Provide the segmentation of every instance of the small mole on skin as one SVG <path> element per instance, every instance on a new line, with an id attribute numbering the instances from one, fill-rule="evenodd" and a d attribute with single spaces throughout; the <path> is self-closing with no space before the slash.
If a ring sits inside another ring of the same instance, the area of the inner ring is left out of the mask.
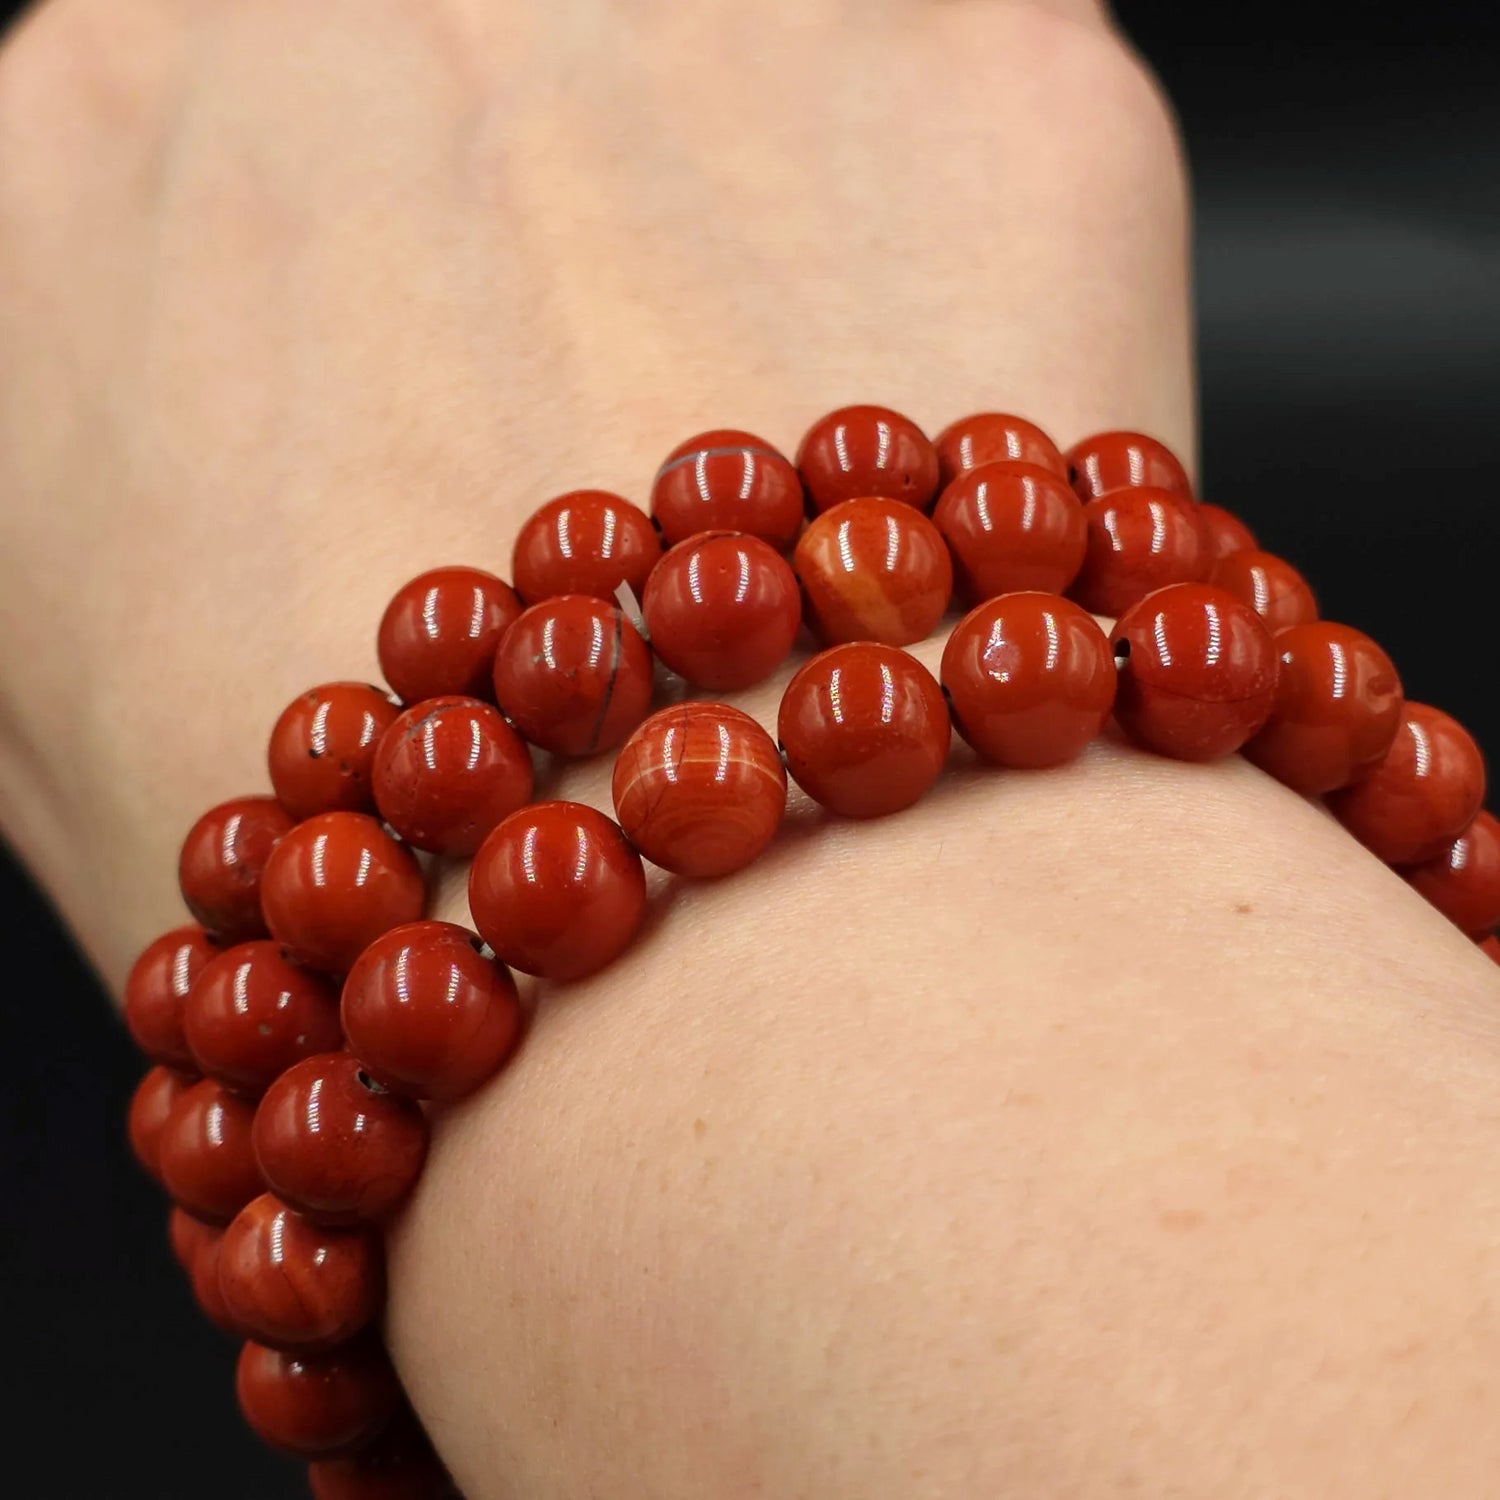
<path id="1" fill-rule="evenodd" d="M 1250 903 L 1244 902 L 1236 902 L 1233 908 L 1236 914 L 1245 915 L 1251 914 L 1253 909 Z"/>
<path id="2" fill-rule="evenodd" d="M 697 1118 L 694 1122 L 693 1130 L 696 1139 L 702 1139 L 706 1133 L 706 1123 L 702 1118 Z"/>

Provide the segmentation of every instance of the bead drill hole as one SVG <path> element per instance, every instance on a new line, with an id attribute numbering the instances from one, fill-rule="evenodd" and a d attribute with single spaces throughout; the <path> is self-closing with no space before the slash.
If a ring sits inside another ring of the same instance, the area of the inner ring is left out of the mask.
<path id="1" fill-rule="evenodd" d="M 356 1081 L 371 1094 L 379 1096 L 387 1095 L 389 1091 L 370 1076 L 367 1071 L 362 1068 L 356 1071 Z"/>

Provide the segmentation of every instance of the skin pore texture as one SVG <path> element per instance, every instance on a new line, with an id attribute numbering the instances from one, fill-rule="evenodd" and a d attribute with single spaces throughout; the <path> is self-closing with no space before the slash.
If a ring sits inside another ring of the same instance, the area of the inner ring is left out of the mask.
<path id="1" fill-rule="evenodd" d="M 612 971 L 542 1001 L 514 1066 L 438 1123 L 429 1170 L 393 1235 L 388 1338 L 413 1400 L 470 1500 L 867 1500 L 871 1498 L 1489 1494 L 1500 1455 L 1492 1374 L 1500 1344 L 1500 980 L 1474 948 L 1317 810 L 1241 762 L 1182 766 L 1103 742 L 1070 769 L 1027 776 L 956 766 L 916 810 L 868 826 L 825 821 L 800 800 L 772 852 L 724 884 L 671 888 L 640 945 Z M 1066 442 L 1107 426 L 1137 427 L 1193 451 L 1186 183 L 1169 110 L 1093 4 L 958 0 L 727 4 L 229 0 L 52 0 L 0 49 L 0 819 L 115 991 L 136 948 L 181 916 L 173 879 L 180 836 L 203 806 L 265 785 L 264 739 L 279 708 L 314 681 L 375 676 L 374 627 L 389 593 L 421 567 L 464 560 L 505 572 L 517 526 L 545 498 L 587 484 L 642 497 L 661 454 L 703 427 L 748 427 L 787 449 L 825 409 L 857 399 L 893 404 L 930 429 L 977 408 L 1020 411 Z M 608 806 L 607 765 L 550 774 L 544 789 Z M 731 700 L 774 723 L 778 682 Z M 463 919 L 462 870 L 445 872 L 440 914 Z"/>

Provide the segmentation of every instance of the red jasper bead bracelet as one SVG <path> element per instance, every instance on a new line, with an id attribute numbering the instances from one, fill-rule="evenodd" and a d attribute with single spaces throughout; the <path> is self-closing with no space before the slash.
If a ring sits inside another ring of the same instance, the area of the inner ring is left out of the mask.
<path id="1" fill-rule="evenodd" d="M 519 530 L 509 583 L 474 566 L 436 567 L 399 588 L 378 624 L 378 657 L 390 689 L 332 680 L 295 697 L 272 726 L 266 759 L 273 793 L 236 797 L 205 812 L 183 840 L 178 876 L 193 922 L 146 947 L 126 981 L 125 1021 L 152 1065 L 130 1103 L 132 1150 L 171 1196 L 170 1242 L 206 1315 L 244 1342 L 236 1386 L 247 1422 L 268 1444 L 306 1460 L 317 1500 L 424 1500 L 456 1493 L 408 1405 L 375 1331 L 385 1288 L 380 1226 L 410 1194 L 428 1150 L 428 1111 L 474 1092 L 508 1062 L 524 1029 L 515 971 L 557 984 L 595 975 L 630 948 L 651 903 L 645 863 L 685 879 L 718 879 L 750 864 L 777 837 L 792 783 L 830 814 L 855 819 L 892 815 L 920 800 L 944 771 L 955 731 L 982 762 L 1034 771 L 1072 761 L 1112 720 L 1126 739 L 1164 756 L 1207 762 L 1236 752 L 1328 811 L 1496 962 L 1500 962 L 1500 824 L 1484 810 L 1485 765 L 1472 736 L 1440 710 L 1406 700 L 1390 658 L 1359 630 L 1320 619 L 1308 584 L 1225 509 L 1199 502 L 1177 457 L 1150 436 L 1104 432 L 1062 452 L 1035 423 L 995 412 L 966 417 L 932 440 L 903 415 L 868 404 L 835 411 L 812 426 L 792 462 L 759 436 L 729 429 L 703 433 L 671 450 L 650 487 L 650 514 L 615 493 L 580 489 L 547 502 Z M 534 799 L 534 756 L 583 757 L 614 750 L 611 815 L 581 803 Z M 476 931 L 425 917 L 432 857 L 470 857 L 468 896 Z M 814 648 L 783 690 L 775 732 L 712 696 L 764 682 L 805 644 Z M 959 600 L 937 678 L 904 648 L 929 636 Z"/>

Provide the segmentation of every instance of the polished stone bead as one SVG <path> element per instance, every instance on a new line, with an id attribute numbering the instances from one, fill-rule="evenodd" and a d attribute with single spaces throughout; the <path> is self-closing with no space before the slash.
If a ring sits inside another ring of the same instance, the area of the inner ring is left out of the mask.
<path id="1" fill-rule="evenodd" d="M 246 1332 L 235 1320 L 224 1302 L 219 1276 L 220 1260 L 224 1237 L 224 1228 L 209 1226 L 194 1248 L 192 1261 L 188 1269 L 189 1280 L 194 1299 L 200 1310 L 214 1327 L 236 1339 L 244 1339 Z"/>
<path id="2" fill-rule="evenodd" d="M 865 639 L 900 646 L 923 640 L 936 628 L 952 595 L 952 565 L 946 544 L 932 521 L 911 505 L 883 498 L 862 498 L 844 502 L 814 518 L 797 544 L 792 563 L 804 590 L 808 621 L 825 645 Z"/>
<path id="3" fill-rule="evenodd" d="M 377 743 L 400 711 L 379 688 L 357 682 L 337 682 L 316 687 L 298 696 L 283 710 L 272 731 L 268 749 L 269 776 L 279 801 L 297 820 L 333 810 L 370 811 L 374 806 L 371 775 Z"/>
<path id="4" fill-rule="evenodd" d="M 248 1424 L 267 1445 L 295 1457 L 315 1458 L 348 1453 L 375 1436 L 402 1403 L 400 1384 L 379 1341 L 367 1334 L 333 1351 L 317 1353 L 279 1351 L 248 1341 L 240 1353 L 236 1374 L 236 1388 L 241 1410 Z"/>
<path id="5" fill-rule="evenodd" d="M 309 1466 L 308 1478 L 314 1500 L 462 1500 L 447 1473 L 416 1420 L 408 1413 L 399 1413 L 373 1441 L 351 1457 L 319 1461 Z"/>
<path id="6" fill-rule="evenodd" d="M 1309 623 L 1317 619 L 1318 609 L 1312 590 L 1301 574 L 1281 557 L 1259 550 L 1240 550 L 1218 560 L 1210 570 L 1208 581 L 1232 594 L 1255 611 L 1274 635 L 1283 629 Z"/>
<path id="7" fill-rule="evenodd" d="M 260 904 L 261 875 L 278 841 L 293 828 L 295 819 L 272 797 L 256 796 L 233 799 L 213 807 L 198 819 L 183 842 L 179 860 L 179 884 L 187 908 L 216 943 L 228 944 L 266 935 Z"/>
<path id="8" fill-rule="evenodd" d="M 266 1186 L 300 1212 L 317 1221 L 333 1225 L 378 1222 L 389 1216 L 405 1199 L 420 1173 L 427 1152 L 428 1126 L 420 1106 L 374 1084 L 357 1057 L 341 1051 L 307 1059 L 287 1071 L 268 1088 L 255 1115 L 252 1136 L 255 1157 Z"/>
<path id="9" fill-rule="evenodd" d="M 924 509 L 930 508 L 939 484 L 939 463 L 933 444 L 915 423 L 899 413 L 880 406 L 854 405 L 830 413 L 811 426 L 799 445 L 796 464 L 813 513 L 821 513 L 845 501 L 874 495 Z"/>
<path id="10" fill-rule="evenodd" d="M 1414 888 L 1469 936 L 1479 940 L 1500 925 L 1500 825 L 1490 813 L 1481 810 L 1469 827 L 1433 859 L 1408 869 L 1405 875 Z"/>
<path id="11" fill-rule="evenodd" d="M 1106 638 L 1090 614 L 1074 603 L 1045 592 L 1010 593 L 979 605 L 960 621 L 945 645 L 940 676 L 960 735 L 983 757 L 1001 766 L 1039 770 L 1072 761 L 1100 732 L 1115 702 L 1116 670 Z"/>
<path id="12" fill-rule="evenodd" d="M 1490 936 L 1485 938 L 1477 945 L 1481 951 L 1496 964 L 1500 966 L 1500 939 L 1495 936 Z"/>
<path id="13" fill-rule="evenodd" d="M 158 1135 L 157 1156 L 161 1180 L 175 1202 L 200 1219 L 218 1223 L 226 1222 L 263 1189 L 251 1142 L 251 1130 L 256 1104 L 212 1080 L 201 1080 L 182 1092 L 173 1105 Z"/>
<path id="14" fill-rule="evenodd" d="M 1486 775 L 1484 759 L 1472 736 L 1450 716 L 1427 705 L 1408 701 L 1403 706 L 1401 723 L 1385 756 L 1357 782 L 1331 795 L 1327 804 L 1338 820 L 1382 861 L 1394 865 L 1408 865 L 1437 858 L 1475 819 L 1484 801 Z"/>
<path id="15" fill-rule="evenodd" d="M 519 1038 L 522 1017 L 516 988 L 504 966 L 482 955 L 480 940 L 467 929 L 448 922 L 424 921 L 397 928 L 377 939 L 360 956 L 344 983 L 341 1012 L 349 1047 L 378 1082 L 396 1092 L 422 1099 L 450 1101 L 468 1094 L 490 1078 L 505 1062 Z"/>
<path id="16" fill-rule="evenodd" d="M 159 1147 L 161 1135 L 171 1110 L 181 1096 L 198 1081 L 195 1075 L 182 1072 L 172 1066 L 156 1065 L 147 1072 L 132 1094 L 127 1114 L 127 1135 L 134 1155 L 150 1176 L 160 1182 Z"/>
<path id="17" fill-rule="evenodd" d="M 1081 503 L 1064 479 L 1034 464 L 987 464 L 967 470 L 943 491 L 932 518 L 950 549 L 959 596 L 972 605 L 1002 594 L 1034 590 L 1060 594 L 1070 586 L 1084 563 L 1088 529 Z"/>
<path id="18" fill-rule="evenodd" d="M 199 926 L 183 926 L 161 935 L 144 949 L 129 972 L 124 989 L 124 1019 L 136 1045 L 152 1060 L 185 1070 L 195 1067 L 183 1030 L 185 1003 L 193 981 L 205 966 L 219 951 Z"/>
<path id="19" fill-rule="evenodd" d="M 272 935 L 295 961 L 329 973 L 344 974 L 364 947 L 389 928 L 421 918 L 425 899 L 423 875 L 412 852 L 392 838 L 373 817 L 349 812 L 325 813 L 301 823 L 279 844 L 266 868 L 262 894 L 264 913 Z"/>
<path id="20" fill-rule="evenodd" d="M 1208 569 L 1208 555 L 1192 502 L 1165 490 L 1140 488 L 1119 491 L 1086 504 L 1087 542 L 1084 564 L 1070 591 L 1071 598 L 1095 614 L 1118 616 L 1160 587 L 1202 581 Z"/>
<path id="21" fill-rule="evenodd" d="M 1085 501 L 1124 489 L 1143 488 L 1169 491 L 1188 498 L 1192 495 L 1192 486 L 1184 467 L 1168 447 L 1152 437 L 1128 431 L 1098 433 L 1074 445 L 1064 455 L 1074 487 Z"/>
<path id="22" fill-rule="evenodd" d="M 1040 467 L 1065 480 L 1068 472 L 1067 464 L 1055 443 L 1043 430 L 1027 420 L 1007 414 L 979 413 L 959 420 L 943 430 L 934 443 L 939 463 L 940 487 L 946 487 L 964 471 L 992 463 L 1019 463 Z"/>
<path id="23" fill-rule="evenodd" d="M 503 638 L 494 661 L 494 690 L 499 706 L 523 738 L 555 755 L 586 757 L 619 745 L 648 712 L 653 686 L 653 664 L 650 649 L 617 605 L 579 594 L 546 600 L 527 609 Z"/>
<path id="24" fill-rule="evenodd" d="M 1203 503 L 1196 505 L 1193 512 L 1202 534 L 1210 567 L 1221 559 L 1237 552 L 1258 550 L 1258 542 L 1249 527 L 1239 518 L 1226 509 L 1215 505 Z"/>
<path id="25" fill-rule="evenodd" d="M 412 847 L 459 858 L 473 853 L 496 824 L 532 797 L 533 767 L 527 746 L 493 706 L 472 697 L 445 697 L 421 701 L 401 714 L 382 737 L 375 759 L 373 774 L 375 798 L 381 817 Z"/>
<path id="26" fill-rule="evenodd" d="M 692 537 L 671 549 L 654 570 L 645 590 L 643 609 L 653 651 L 666 666 L 699 688 L 720 691 L 743 689 L 763 680 L 788 658 L 801 625 L 802 604 L 797 580 L 786 560 L 764 541 L 744 534 L 718 532 Z"/>
<path id="27" fill-rule="evenodd" d="M 560 595 L 579 594 L 614 602 L 618 588 L 626 585 L 639 599 L 651 570 L 661 556 L 661 540 L 649 517 L 641 509 L 619 495 L 599 490 L 579 490 L 562 495 L 544 504 L 523 525 L 514 546 L 512 576 L 517 593 L 527 605 Z"/>
<path id="28" fill-rule="evenodd" d="M 497 576 L 475 567 L 454 566 L 434 569 L 409 581 L 392 597 L 379 626 L 377 646 L 381 669 L 392 690 L 407 704 L 435 697 L 455 695 L 488 697 L 490 691 L 492 663 L 500 637 L 521 612 L 521 604 L 512 588 Z"/>
<path id="29" fill-rule="evenodd" d="M 1289 628 L 1274 637 L 1279 659 L 1276 701 L 1265 727 L 1243 747 L 1246 758 L 1303 795 L 1322 795 L 1348 785 L 1381 761 L 1390 748 L 1401 724 L 1403 699 L 1401 682 L 1388 656 L 1370 637 L 1343 624 L 1318 620 Z"/>
<path id="30" fill-rule="evenodd" d="M 168 1239 L 174 1257 L 184 1272 L 191 1276 L 196 1254 L 199 1248 L 207 1239 L 221 1233 L 216 1227 L 198 1219 L 181 1208 L 174 1205 L 168 1214 Z"/>
<path id="31" fill-rule="evenodd" d="M 379 1241 L 370 1229 L 321 1226 L 296 1212 L 272 1193 L 253 1198 L 227 1226 L 219 1251 L 220 1291 L 228 1314 L 252 1339 L 278 1349 L 326 1349 L 347 1341 L 371 1323 L 380 1311 L 384 1292 L 384 1255 Z"/>
<path id="32" fill-rule="evenodd" d="M 668 546 L 704 531 L 729 530 L 756 536 L 778 550 L 789 550 L 801 527 L 805 505 L 801 481 L 791 463 L 771 445 L 755 435 L 737 430 L 712 430 L 688 439 L 669 454 L 654 479 L 650 510 Z"/>
<path id="33" fill-rule="evenodd" d="M 770 842 L 781 822 L 786 802 L 786 776 L 774 742 L 755 720 L 736 709 L 714 702 L 686 702 L 661 710 L 643 723 L 622 749 L 615 765 L 612 786 L 615 810 L 625 834 L 645 858 L 673 873 L 700 878 L 722 876 L 749 864 Z"/>
<path id="34" fill-rule="evenodd" d="M 580 979 L 605 967 L 631 944 L 645 912 L 646 886 L 640 859 L 614 820 L 588 806 L 570 802 L 546 802 L 523 808 L 496 828 L 477 854 L 470 871 L 468 895 L 475 926 L 500 960 L 512 968 L 555 981 Z"/>
<path id="35" fill-rule="evenodd" d="M 1222 590 L 1203 584 L 1182 584 L 1160 590 L 1128 610 L 1117 623 L 1110 643 L 1120 670 L 1114 715 L 1131 739 L 1158 753 L 1188 761 L 1209 761 L 1235 752 L 1265 724 L 1274 704 L 1277 676 L 1277 650 L 1262 621 L 1249 606 Z"/>
<path id="36" fill-rule="evenodd" d="M 866 818 L 890 814 L 914 804 L 934 784 L 946 761 L 952 730 L 941 689 L 926 667 L 901 649 L 867 641 L 838 645 L 812 658 L 794 676 L 781 697 L 777 734 L 792 778 L 818 803 L 843 817 Z"/>

